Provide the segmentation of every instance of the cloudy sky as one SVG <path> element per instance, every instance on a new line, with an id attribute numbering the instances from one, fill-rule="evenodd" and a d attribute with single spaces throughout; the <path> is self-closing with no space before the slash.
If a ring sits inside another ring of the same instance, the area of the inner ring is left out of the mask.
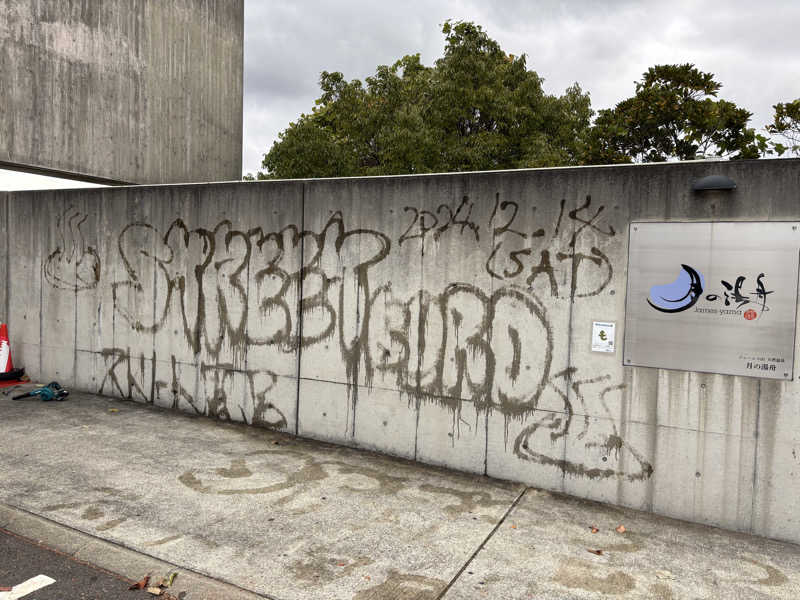
<path id="1" fill-rule="evenodd" d="M 538 0 L 407 0 L 403 2 L 379 2 L 363 0 L 313 1 L 245 0 L 245 47 L 243 172 L 255 172 L 280 131 L 302 112 L 309 112 L 317 95 L 320 71 L 342 71 L 348 79 L 368 77 L 378 64 L 389 64 L 406 54 L 420 53 L 425 64 L 431 64 L 441 55 L 444 43 L 440 25 L 447 19 L 475 21 L 510 54 L 527 54 L 529 66 L 545 79 L 545 90 L 558 94 L 575 81 L 591 94 L 594 109 L 607 108 L 633 93 L 634 83 L 649 66 L 661 63 L 693 62 L 702 70 L 712 72 L 723 85 L 720 97 L 733 101 L 754 113 L 751 125 L 761 129 L 770 119 L 773 103 L 800 98 L 800 0 L 716 1 Z M 0 173 L 0 189 L 11 189 L 7 179 Z"/>

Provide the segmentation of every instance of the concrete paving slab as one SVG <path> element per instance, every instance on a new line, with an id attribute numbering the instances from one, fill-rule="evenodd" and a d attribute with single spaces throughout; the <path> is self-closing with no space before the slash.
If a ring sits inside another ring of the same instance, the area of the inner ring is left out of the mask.
<path id="1" fill-rule="evenodd" d="M 488 535 L 522 491 L 523 486 L 436 469 L 377 455 L 300 439 L 275 432 L 184 415 L 148 406 L 75 393 L 67 402 L 14 401 L 1 394 L 0 501 L 142 553 L 140 568 L 145 569 L 151 556 L 273 598 L 387 598 L 397 591 L 396 597 L 436 598 Z M 91 562 L 112 553 L 93 542 L 77 550 L 78 556 Z"/>
<path id="2" fill-rule="evenodd" d="M 701 598 L 800 598 L 800 547 L 793 545 L 649 514 L 530 488 L 444 596 L 445 600 L 466 600 L 475 599 L 510 600 L 619 597 L 656 599 Z M 616 529 L 621 525 L 626 529 L 621 534 Z"/>

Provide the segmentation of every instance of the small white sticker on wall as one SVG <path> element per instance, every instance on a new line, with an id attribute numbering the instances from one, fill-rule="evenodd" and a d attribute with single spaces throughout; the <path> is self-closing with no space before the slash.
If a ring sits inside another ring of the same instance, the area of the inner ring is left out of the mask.
<path id="1" fill-rule="evenodd" d="M 595 352 L 615 353 L 615 322 L 600 322 L 594 321 L 592 329 L 592 345 L 591 350 Z"/>

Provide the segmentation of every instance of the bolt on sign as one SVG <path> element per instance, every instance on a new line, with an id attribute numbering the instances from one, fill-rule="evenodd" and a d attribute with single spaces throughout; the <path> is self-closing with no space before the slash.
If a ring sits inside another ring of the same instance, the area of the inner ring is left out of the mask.
<path id="1" fill-rule="evenodd" d="M 671 222 L 667 223 L 632 223 L 629 232 L 628 276 L 623 355 L 624 365 L 652 367 L 777 379 L 792 379 L 800 260 L 800 222 Z"/>

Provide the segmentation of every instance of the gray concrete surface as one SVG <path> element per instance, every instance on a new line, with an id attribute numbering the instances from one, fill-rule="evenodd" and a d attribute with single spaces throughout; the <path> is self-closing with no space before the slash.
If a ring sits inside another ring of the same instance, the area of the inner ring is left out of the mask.
<path id="1" fill-rule="evenodd" d="M 3 235 L 4 239 L 0 239 L 0 248 L 4 252 L 4 257 L 0 259 L 0 281 L 8 281 L 8 267 L 10 259 L 9 255 L 8 234 L 7 207 L 8 209 L 7 194 L 5 191 L 0 191 L 0 227 L 2 227 Z M 8 299 L 8 293 L 9 287 L 7 284 L 0 293 L 0 315 L 7 315 Z"/>
<path id="2" fill-rule="evenodd" d="M 444 597 L 448 600 L 490 598 L 543 600 L 548 599 L 614 597 L 664 600 L 686 598 L 751 599 L 760 598 L 796 598 L 800 592 L 800 547 L 675 520 L 611 505 L 606 505 L 530 488 L 526 494 Z M 621 524 L 625 529 L 621 534 L 616 531 Z"/>
<path id="3" fill-rule="evenodd" d="M 374 178 L 138 187 L 50 192 L 20 192 L 7 195 L 8 316 L 14 359 L 41 381 L 56 379 L 74 388 L 251 424 L 661 514 L 800 543 L 800 520 L 794 499 L 800 494 L 800 383 L 624 366 L 621 355 L 590 352 L 591 321 L 616 320 L 618 341 L 624 337 L 629 225 L 634 221 L 798 220 L 799 159 L 690 163 Z M 738 183 L 733 193 L 692 194 L 692 182 L 708 174 L 726 174 Z"/>
<path id="4" fill-rule="evenodd" d="M 0 503 L 0 526 L 135 580 L 146 572 L 161 573 L 176 565 L 182 569 L 177 582 L 195 598 L 238 598 L 249 592 L 276 599 L 420 600 L 476 598 L 511 599 L 626 597 L 631 598 L 796 598 L 800 590 L 800 547 L 543 491 L 479 476 L 472 476 L 260 429 L 189 416 L 145 405 L 80 394 L 60 403 L 10 400 L 8 390 L 0 395 Z M 212 582 L 191 580 L 201 574 L 244 589 L 212 588 Z"/>
<path id="5" fill-rule="evenodd" d="M 0 0 L 0 165 L 118 182 L 155 183 L 232 180 L 241 179 L 243 55 L 243 0 L 108 0 L 103 2 Z"/>

